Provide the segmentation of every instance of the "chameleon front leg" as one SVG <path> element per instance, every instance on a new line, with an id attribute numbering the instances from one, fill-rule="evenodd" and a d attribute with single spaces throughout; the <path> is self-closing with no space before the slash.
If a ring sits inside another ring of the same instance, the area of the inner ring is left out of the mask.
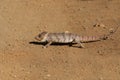
<path id="1" fill-rule="evenodd" d="M 51 45 L 49 44 L 52 44 L 52 41 L 50 41 L 44 46 L 42 47 L 44 48 L 46 48 Z"/>

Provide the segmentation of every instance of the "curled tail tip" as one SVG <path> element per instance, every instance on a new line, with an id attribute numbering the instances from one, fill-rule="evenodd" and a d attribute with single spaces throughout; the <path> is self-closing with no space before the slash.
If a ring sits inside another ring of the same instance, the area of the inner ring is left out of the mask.
<path id="1" fill-rule="evenodd" d="M 109 34 L 105 35 L 102 35 L 104 36 L 100 39 L 105 40 L 109 38 L 109 36 L 110 36 L 116 32 L 118 30 L 119 26 L 115 29 L 111 28 L 109 31 Z"/>

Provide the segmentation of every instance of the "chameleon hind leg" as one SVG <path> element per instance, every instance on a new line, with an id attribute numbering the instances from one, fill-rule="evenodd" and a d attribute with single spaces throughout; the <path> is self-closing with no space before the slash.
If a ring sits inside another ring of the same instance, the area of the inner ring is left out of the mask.
<path id="1" fill-rule="evenodd" d="M 84 45 L 80 42 L 78 43 L 77 43 L 79 48 L 84 48 Z"/>
<path id="2" fill-rule="evenodd" d="M 77 43 L 79 49 L 80 48 L 84 48 L 84 45 L 80 42 L 73 40 L 72 43 Z M 73 44 L 70 44 L 70 46 L 73 46 Z"/>

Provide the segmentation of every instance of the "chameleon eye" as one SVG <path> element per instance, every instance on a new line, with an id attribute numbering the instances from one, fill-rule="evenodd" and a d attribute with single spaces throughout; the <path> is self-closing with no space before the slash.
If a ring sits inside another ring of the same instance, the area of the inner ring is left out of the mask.
<path id="1" fill-rule="evenodd" d="M 40 37 L 41 37 L 41 34 L 37 35 Z"/>

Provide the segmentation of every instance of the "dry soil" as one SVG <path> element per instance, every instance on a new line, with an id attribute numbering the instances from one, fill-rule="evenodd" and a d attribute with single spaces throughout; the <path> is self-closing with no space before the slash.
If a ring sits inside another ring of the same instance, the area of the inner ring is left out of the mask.
<path id="1" fill-rule="evenodd" d="M 31 42 L 35 41 L 34 38 L 37 34 L 43 31 L 54 32 L 62 32 L 67 31 L 78 34 L 91 36 L 96 35 L 102 35 L 108 33 L 110 29 L 113 29 L 120 25 L 120 0 L 0 0 L 0 80 L 120 80 L 120 29 L 107 40 L 97 42 L 89 43 L 84 43 L 85 48 L 70 47 L 67 45 L 53 45 L 45 49 L 42 48 L 42 45 L 38 44 L 32 44 Z"/>

